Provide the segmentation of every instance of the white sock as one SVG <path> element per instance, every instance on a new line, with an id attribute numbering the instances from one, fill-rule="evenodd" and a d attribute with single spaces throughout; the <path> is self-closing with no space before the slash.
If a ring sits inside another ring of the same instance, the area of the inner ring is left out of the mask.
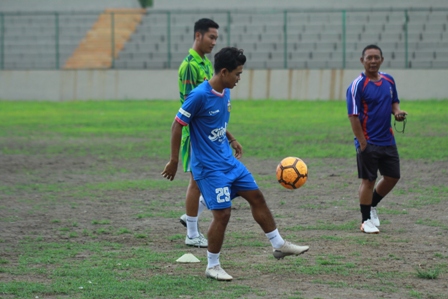
<path id="1" fill-rule="evenodd" d="M 207 255 L 208 263 L 207 268 L 211 268 L 217 265 L 220 265 L 219 259 L 220 253 L 211 253 L 208 251 L 207 250 Z"/>
<path id="2" fill-rule="evenodd" d="M 201 194 L 199 201 L 198 214 L 198 218 L 202 212 L 206 209 L 208 209 L 206 205 L 205 201 L 202 195 Z"/>
<path id="3" fill-rule="evenodd" d="M 186 224 L 187 222 L 187 236 L 192 239 L 193 238 L 195 238 L 199 236 L 198 227 L 198 217 L 194 217 L 190 216 L 187 215 Z"/>
<path id="4" fill-rule="evenodd" d="M 271 243 L 274 249 L 278 249 L 282 247 L 283 246 L 285 242 L 283 238 L 281 236 L 278 231 L 278 229 L 275 229 L 274 231 L 265 234 Z"/>

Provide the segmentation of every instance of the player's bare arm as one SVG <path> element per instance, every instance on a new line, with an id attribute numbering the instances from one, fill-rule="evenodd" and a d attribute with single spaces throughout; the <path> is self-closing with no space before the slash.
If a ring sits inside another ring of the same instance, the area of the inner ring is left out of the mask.
<path id="1" fill-rule="evenodd" d="M 233 149 L 235 151 L 234 156 L 238 159 L 240 159 L 241 158 L 243 154 L 243 150 L 241 145 L 240 144 L 237 140 L 234 140 L 234 141 L 230 143 L 230 145 Z"/>
<path id="2" fill-rule="evenodd" d="M 235 152 L 235 154 L 234 154 L 237 159 L 240 159 L 241 158 L 243 154 L 243 150 L 241 145 L 232 134 L 228 131 L 226 131 L 226 135 L 229 142 L 229 144 Z"/>
<path id="3" fill-rule="evenodd" d="M 182 129 L 183 126 L 174 119 L 171 130 L 171 148 L 170 161 L 166 165 L 164 171 L 160 174 L 167 179 L 172 181 L 176 174 L 178 166 L 180 146 L 181 143 Z"/>
<path id="4" fill-rule="evenodd" d="M 395 118 L 395 120 L 399 121 L 403 121 L 406 118 L 407 112 L 400 109 L 399 103 L 393 103 L 392 108 L 392 112 Z"/>
<path id="5" fill-rule="evenodd" d="M 358 115 L 349 115 L 349 118 L 353 132 L 355 136 L 360 144 L 361 150 L 362 151 L 366 148 L 367 144 L 367 142 L 363 133 L 360 121 Z"/>

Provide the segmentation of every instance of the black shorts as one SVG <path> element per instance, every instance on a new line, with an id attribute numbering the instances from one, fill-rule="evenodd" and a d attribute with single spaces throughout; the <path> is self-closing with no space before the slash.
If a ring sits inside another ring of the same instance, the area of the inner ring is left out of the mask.
<path id="1" fill-rule="evenodd" d="M 381 175 L 390 177 L 395 178 L 400 178 L 400 164 L 398 152 L 396 146 L 380 146 L 368 144 L 362 153 L 359 147 L 357 153 L 357 157 L 358 177 L 362 179 L 368 179 L 369 181 L 373 181 L 377 179 L 377 173 L 379 169 Z"/>

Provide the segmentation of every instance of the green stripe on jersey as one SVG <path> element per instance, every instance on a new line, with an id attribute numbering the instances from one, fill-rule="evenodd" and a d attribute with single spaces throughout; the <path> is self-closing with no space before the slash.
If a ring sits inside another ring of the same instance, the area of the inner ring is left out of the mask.
<path id="1" fill-rule="evenodd" d="M 206 57 L 202 58 L 194 49 L 190 49 L 189 54 L 182 62 L 179 68 L 178 73 L 178 82 L 179 86 L 180 98 L 181 103 L 183 103 L 187 95 L 195 88 L 200 84 L 206 80 L 210 80 L 213 75 L 213 66 L 210 60 Z"/>

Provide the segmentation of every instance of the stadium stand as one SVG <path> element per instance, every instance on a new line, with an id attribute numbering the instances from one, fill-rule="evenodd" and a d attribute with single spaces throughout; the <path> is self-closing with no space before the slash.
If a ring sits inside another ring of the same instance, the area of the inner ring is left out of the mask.
<path id="1" fill-rule="evenodd" d="M 82 46 L 82 42 L 99 18 L 100 13 L 106 8 L 139 9 L 138 1 L 131 0 L 79 0 L 75 1 L 55 0 L 43 0 L 38 3 L 33 0 L 1 0 L 0 5 L 0 31 L 1 46 L 0 53 L 0 66 L 4 69 L 57 69 L 62 68 L 68 63 L 74 63 L 68 60 L 75 52 L 78 46 Z M 90 62 L 89 67 L 97 67 L 102 64 L 101 60 L 95 59 Z M 117 51 L 120 46 L 120 38 L 117 38 Z M 96 51 L 100 46 L 95 45 Z"/>
<path id="2" fill-rule="evenodd" d="M 385 68 L 447 68 L 448 64 L 445 53 L 448 41 L 446 31 L 448 10 L 433 11 L 429 10 L 406 11 L 402 10 L 370 11 L 347 11 L 343 13 L 339 11 L 313 12 L 289 11 L 286 15 L 286 33 L 284 30 L 285 12 L 232 12 L 229 21 L 226 13 L 183 15 L 170 14 L 162 15 L 147 14 L 117 60 L 116 66 L 124 68 L 152 68 L 157 65 L 162 68 L 176 68 L 192 43 L 192 25 L 194 21 L 203 16 L 209 17 L 221 24 L 219 46 L 229 45 L 244 49 L 248 57 L 247 67 L 256 69 L 263 68 L 359 68 L 360 52 L 365 45 L 373 43 L 382 47 L 385 58 Z"/>
<path id="3" fill-rule="evenodd" d="M 446 7 L 446 0 L 428 0 L 424 1 L 416 0 L 397 1 L 383 0 L 370 1 L 348 0 L 321 0 L 317 1 L 301 0 L 251 0 L 253 1 L 229 0 L 224 1 L 216 0 L 200 0 L 188 1 L 187 7 L 184 0 L 154 0 L 153 9 L 168 10 L 191 9 L 195 10 L 208 9 L 216 9 L 249 10 L 253 11 L 262 10 L 271 10 L 275 9 L 279 10 L 300 9 L 326 9 L 330 10 L 351 9 L 365 9 L 369 10 L 373 9 L 384 8 L 393 10 L 398 9 L 411 9 L 422 8 L 426 9 Z"/>
<path id="4" fill-rule="evenodd" d="M 11 15 L 3 15 L 3 23 L 4 27 L 2 39 L 3 41 L 3 69 L 54 69 L 64 65 L 65 61 L 70 57 L 97 17 L 97 14 L 67 15 L 69 14 L 49 15 L 20 15 L 13 14 Z"/>
<path id="5" fill-rule="evenodd" d="M 28 12 L 26 13 L 59 12 L 97 12 L 102 11 L 108 8 L 141 8 L 137 0 L 77 0 L 75 1 L 59 0 L 2 0 L 0 3 L 0 12 L 19 13 Z"/>
<path id="6" fill-rule="evenodd" d="M 113 59 L 117 57 L 119 52 L 123 49 L 124 45 L 134 32 L 136 27 L 141 21 L 142 15 L 146 11 L 143 9 L 108 9 L 100 14 L 96 22 L 87 33 L 85 37 L 66 62 L 64 66 L 65 69 L 102 68 L 108 68 L 112 67 Z"/>
<path id="7" fill-rule="evenodd" d="M 316 69 L 360 68 L 359 58 L 363 47 L 368 44 L 378 44 L 383 50 L 386 68 L 448 68 L 448 35 L 447 31 L 448 7 L 446 0 L 412 1 L 393 2 L 380 0 L 374 2 L 349 0 L 329 1 L 277 0 L 275 9 L 271 9 L 272 1 L 258 0 L 255 9 L 252 1 L 189 1 L 187 8 L 182 0 L 154 1 L 154 7 L 144 12 L 138 8 L 138 1 L 92 1 L 82 0 L 84 11 L 80 11 L 79 5 L 60 0 L 55 0 L 51 10 L 41 7 L 32 13 L 32 0 L 25 0 L 30 4 L 26 13 L 14 13 L 14 7 L 11 3 L 20 1 L 4 0 L 0 5 L 1 20 L 3 25 L 1 61 L 3 69 L 88 68 L 152 69 L 177 68 L 193 42 L 193 23 L 201 17 L 212 18 L 221 25 L 218 48 L 231 45 L 244 49 L 248 57 L 247 67 L 255 69 L 307 68 Z M 123 7 L 127 13 L 120 14 L 116 7 Z M 116 22 L 109 21 L 113 11 Z M 203 10 L 213 5 L 215 10 Z M 105 11 L 104 7 L 111 7 L 116 9 Z M 112 23 L 116 34 L 112 37 Z M 229 12 L 228 7 L 239 8 Z M 5 1 L 10 3 L 6 10 Z M 183 7 L 189 10 L 178 10 Z"/>

